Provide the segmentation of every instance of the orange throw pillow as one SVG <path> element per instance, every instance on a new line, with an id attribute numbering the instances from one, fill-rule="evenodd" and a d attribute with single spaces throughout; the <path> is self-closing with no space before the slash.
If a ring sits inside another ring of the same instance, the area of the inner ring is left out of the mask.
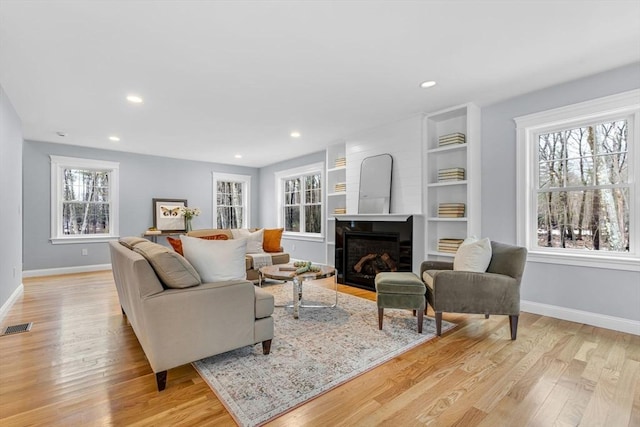
<path id="1" fill-rule="evenodd" d="M 174 250 L 174 251 L 183 256 L 184 256 L 182 246 L 182 240 L 178 239 L 167 236 L 166 238 Z M 211 240 L 228 240 L 227 236 L 223 234 L 218 234 L 220 235 L 201 236 L 200 239 Z"/>
<path id="2" fill-rule="evenodd" d="M 175 252 L 179 254 L 184 256 L 182 248 L 182 243 L 180 239 L 178 239 L 167 236 L 166 238 L 167 240 L 173 248 Z"/>
<path id="3" fill-rule="evenodd" d="M 281 242 L 281 238 L 283 233 L 283 227 L 278 229 L 265 229 L 263 239 L 263 250 L 266 252 L 282 252 Z"/>

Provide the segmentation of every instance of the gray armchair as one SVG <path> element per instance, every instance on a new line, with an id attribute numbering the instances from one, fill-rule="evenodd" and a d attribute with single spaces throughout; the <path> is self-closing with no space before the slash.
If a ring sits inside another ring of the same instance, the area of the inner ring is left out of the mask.
<path id="1" fill-rule="evenodd" d="M 486 272 L 453 271 L 453 263 L 440 261 L 426 261 L 422 263 L 420 274 L 426 285 L 426 299 L 435 312 L 437 335 L 441 335 L 442 312 L 485 314 L 486 319 L 491 314 L 508 315 L 510 319 L 511 340 L 515 340 L 517 335 L 517 327 L 520 308 L 520 285 L 526 261 L 527 252 L 526 248 L 491 241 L 492 257 Z"/>

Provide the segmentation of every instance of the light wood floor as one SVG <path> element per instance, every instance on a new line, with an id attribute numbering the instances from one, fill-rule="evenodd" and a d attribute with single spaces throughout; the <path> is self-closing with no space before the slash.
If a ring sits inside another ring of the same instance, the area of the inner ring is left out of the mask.
<path id="1" fill-rule="evenodd" d="M 640 426 L 640 337 L 536 315 L 523 313 L 520 317 L 518 340 L 510 342 L 507 316 L 444 316 L 460 326 L 445 335 L 404 354 L 271 422 L 271 426 L 404 426 L 422 425 L 445 426 Z M 234 425 L 234 421 L 214 394 L 189 364 L 169 371 L 167 390 L 157 393 L 155 378 L 130 327 L 122 316 L 110 272 L 92 273 L 24 279 L 25 294 L 14 304 L 1 326 L 33 321 L 32 332 L 0 337 L 0 422 L 1 426 L 182 425 Z M 373 300 L 375 293 L 341 286 L 341 291 Z"/>

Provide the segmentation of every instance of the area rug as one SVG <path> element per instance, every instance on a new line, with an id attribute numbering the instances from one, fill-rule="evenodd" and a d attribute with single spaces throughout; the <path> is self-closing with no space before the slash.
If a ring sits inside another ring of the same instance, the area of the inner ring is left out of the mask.
<path id="1" fill-rule="evenodd" d="M 424 317 L 423 334 L 417 334 L 417 318 L 408 310 L 385 309 L 383 331 L 378 330 L 377 307 L 375 302 L 340 293 L 337 308 L 301 308 L 299 318 L 294 320 L 292 309 L 276 307 L 273 315 L 275 326 L 274 337 L 269 355 L 263 355 L 261 345 L 249 346 L 194 362 L 194 366 L 211 387 L 239 425 L 244 427 L 260 425 L 428 340 L 435 338 L 435 319 Z M 335 292 L 306 282 L 303 291 L 303 301 L 308 304 L 335 302 Z M 291 283 L 265 285 L 264 289 L 274 294 L 276 305 L 291 302 Z M 443 320 L 442 331 L 456 326 Z"/>

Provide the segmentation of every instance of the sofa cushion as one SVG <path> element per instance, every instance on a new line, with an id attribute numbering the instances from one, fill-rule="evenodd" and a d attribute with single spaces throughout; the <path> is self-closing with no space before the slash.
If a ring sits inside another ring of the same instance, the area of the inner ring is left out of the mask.
<path id="1" fill-rule="evenodd" d="M 263 246 L 263 250 L 266 252 L 282 252 L 281 241 L 282 236 L 284 228 L 280 228 L 278 229 L 264 229 Z"/>
<path id="2" fill-rule="evenodd" d="M 182 246 L 186 259 L 190 261 L 198 272 L 204 282 L 212 282 L 228 280 L 237 280 L 246 278 L 246 239 L 216 240 L 206 240 L 189 236 L 181 235 Z"/>
<path id="3" fill-rule="evenodd" d="M 161 245 L 148 241 L 144 242 L 140 242 L 134 246 L 133 250 L 143 256 L 150 264 L 163 284 L 168 288 L 185 288 L 195 286 L 201 284 L 201 279 L 198 273 L 190 263 L 182 256 Z"/>
<path id="4" fill-rule="evenodd" d="M 252 232 L 247 229 L 232 229 L 231 231 L 234 239 L 247 238 L 247 244 L 246 253 L 252 254 L 253 253 L 263 253 L 263 243 L 264 229 L 262 229 Z"/>
<path id="5" fill-rule="evenodd" d="M 134 246 L 138 244 L 143 242 L 147 242 L 148 240 L 143 238 L 130 236 L 128 237 L 123 237 L 119 239 L 120 244 L 132 250 Z"/>
<path id="6" fill-rule="evenodd" d="M 491 260 L 492 254 L 491 242 L 488 238 L 480 239 L 474 236 L 466 238 L 458 249 L 455 256 L 453 264 L 453 270 L 460 271 L 485 272 Z"/>

